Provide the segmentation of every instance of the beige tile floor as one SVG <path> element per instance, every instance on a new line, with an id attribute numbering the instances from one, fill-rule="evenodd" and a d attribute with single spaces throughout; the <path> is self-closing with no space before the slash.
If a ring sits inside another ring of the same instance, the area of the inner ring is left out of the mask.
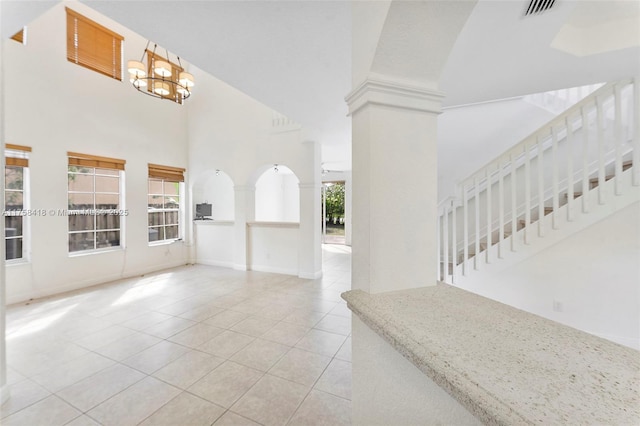
<path id="1" fill-rule="evenodd" d="M 351 316 L 339 293 L 350 289 L 350 248 L 328 244 L 324 248 L 324 277 L 318 280 L 306 280 L 278 274 L 239 271 L 200 265 L 181 267 L 132 279 L 123 280 L 7 308 L 7 342 L 8 380 L 11 386 L 11 397 L 0 409 L 0 424 L 28 426 L 83 425 L 350 425 L 351 397 Z"/>

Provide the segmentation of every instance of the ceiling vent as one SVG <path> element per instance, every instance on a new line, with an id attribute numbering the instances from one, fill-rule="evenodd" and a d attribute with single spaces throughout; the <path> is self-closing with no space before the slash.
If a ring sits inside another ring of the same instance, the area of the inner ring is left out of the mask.
<path id="1" fill-rule="evenodd" d="M 551 8 L 554 4 L 556 0 L 530 0 L 530 2 L 525 13 L 525 16 L 533 15 L 538 14 L 547 10 Z"/>

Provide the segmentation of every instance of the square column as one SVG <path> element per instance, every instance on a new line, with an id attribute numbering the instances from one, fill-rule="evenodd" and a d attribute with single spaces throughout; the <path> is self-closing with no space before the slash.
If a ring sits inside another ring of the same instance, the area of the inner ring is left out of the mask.
<path id="1" fill-rule="evenodd" d="M 370 77 L 346 97 L 352 118 L 353 184 L 352 288 L 372 293 L 376 293 L 435 285 L 437 280 L 437 116 L 441 111 L 442 93 L 430 89 L 388 79 Z"/>
<path id="2" fill-rule="evenodd" d="M 9 397 L 9 387 L 7 383 L 6 346 L 6 274 L 5 276 L 6 267 L 4 262 L 6 246 L 3 242 L 0 247 L 0 259 L 2 259 L 2 265 L 0 268 L 0 405 L 6 401 Z M 4 40 L 0 44 L 0 151 L 1 165 L 4 171 L 5 163 L 5 140 L 6 136 L 5 131 L 5 99 L 4 95 L 5 91 L 4 54 Z M 0 222 L 0 235 L 5 235 L 5 222 L 4 219 Z M 0 184 L 3 189 L 5 187 L 4 178 L 4 172 L 0 178 Z M 3 196 L 0 205 L 3 212 L 5 208 L 5 201 Z M 0 21 L 0 30 L 2 30 L 2 25 Z"/>
<path id="3" fill-rule="evenodd" d="M 247 223 L 255 221 L 255 185 L 247 186 L 236 185 L 234 188 L 235 202 L 234 235 L 234 269 L 248 271 L 247 237 Z"/>
<path id="4" fill-rule="evenodd" d="M 298 277 L 308 279 L 316 279 L 322 277 L 321 224 L 321 185 L 316 183 L 299 183 L 300 199 L 300 216 L 298 266 Z"/>

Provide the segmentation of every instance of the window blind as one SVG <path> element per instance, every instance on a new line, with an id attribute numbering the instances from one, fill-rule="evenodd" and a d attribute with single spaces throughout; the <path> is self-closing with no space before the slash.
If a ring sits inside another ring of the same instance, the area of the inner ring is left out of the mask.
<path id="1" fill-rule="evenodd" d="M 23 44 L 24 44 L 24 28 L 23 28 L 12 36 L 10 37 L 11 39 Z"/>
<path id="2" fill-rule="evenodd" d="M 72 152 L 68 152 L 69 162 L 69 166 L 75 166 L 99 168 L 105 169 L 124 170 L 126 162 L 125 160 L 97 156 L 77 153 Z"/>
<path id="3" fill-rule="evenodd" d="M 111 77 L 118 80 L 122 80 L 122 42 L 124 38 L 118 34 L 66 7 L 67 17 L 67 59 L 72 62 Z"/>
<path id="4" fill-rule="evenodd" d="M 149 178 L 162 179 L 170 181 L 179 182 L 183 182 L 185 169 L 176 167 L 165 166 L 153 164 L 148 165 L 149 174 Z"/>
<path id="5" fill-rule="evenodd" d="M 5 145 L 5 150 L 10 151 L 14 151 L 19 152 L 20 155 L 11 156 L 11 152 L 6 152 L 5 163 L 6 166 L 12 166 L 29 167 L 29 159 L 27 158 L 25 153 L 33 151 L 31 147 L 13 144 L 7 143 Z"/>

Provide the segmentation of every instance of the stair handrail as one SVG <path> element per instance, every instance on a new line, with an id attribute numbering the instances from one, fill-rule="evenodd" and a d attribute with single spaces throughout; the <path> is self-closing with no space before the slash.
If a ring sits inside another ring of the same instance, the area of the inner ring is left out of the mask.
<path id="1" fill-rule="evenodd" d="M 613 95 L 614 86 L 618 85 L 625 86 L 633 82 L 632 78 L 627 78 L 613 82 L 609 82 L 586 97 L 559 115 L 553 118 L 516 144 L 478 169 L 467 177 L 459 181 L 456 185 L 456 194 L 461 194 L 462 188 L 473 183 L 476 178 L 480 181 L 486 177 L 486 169 L 492 167 L 497 167 L 505 163 L 509 162 L 513 154 L 521 155 L 526 145 L 534 142 L 540 136 L 545 137 L 549 135 L 552 128 L 563 125 L 567 118 L 579 113 L 583 107 L 589 106 L 595 103 L 595 99 L 600 96 L 605 96 Z"/>
<path id="2" fill-rule="evenodd" d="M 456 205 L 454 197 L 449 197 L 439 204 L 437 208 L 442 209 Z M 598 161 L 595 160 L 588 164 L 589 175 L 597 174 L 598 165 Z M 605 154 L 605 162 L 608 166 L 614 162 L 614 149 Z M 580 170 L 576 170 L 571 179 L 573 184 L 579 182 L 583 172 Z M 563 191 L 567 189 L 569 185 L 569 178 L 568 177 L 559 181 L 560 189 Z M 516 206 L 516 215 L 519 216 L 524 212 L 526 203 L 522 202 Z M 483 224 L 481 229 L 479 230 L 481 239 L 486 237 L 488 227 L 487 224 Z M 550 199 L 552 190 L 548 188 L 544 190 L 543 203 Z M 539 199 L 537 195 L 532 195 L 531 201 L 532 203 L 532 207 L 537 207 L 539 203 Z M 491 229 L 494 230 L 498 225 L 499 221 L 497 218 L 492 221 Z M 507 216 L 511 216 L 511 211 L 506 209 L 505 213 Z M 633 150 L 629 149 L 623 152 L 623 155 L 628 154 Z M 458 244 L 462 244 L 463 238 L 457 240 Z M 469 238 L 475 237 L 475 233 L 470 233 Z"/>

